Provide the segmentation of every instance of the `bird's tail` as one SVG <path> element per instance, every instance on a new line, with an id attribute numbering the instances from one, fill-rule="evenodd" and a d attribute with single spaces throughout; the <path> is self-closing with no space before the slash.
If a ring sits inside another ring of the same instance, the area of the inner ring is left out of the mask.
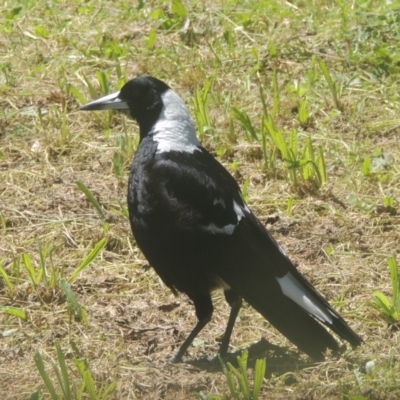
<path id="1" fill-rule="evenodd" d="M 301 295 L 300 289 L 294 296 L 288 296 L 287 287 L 284 287 L 285 292 L 278 287 L 271 289 L 271 285 L 265 286 L 254 283 L 251 290 L 245 290 L 241 292 L 243 298 L 261 314 L 277 329 L 301 350 L 316 360 L 323 360 L 326 349 L 338 350 L 339 347 L 337 342 L 332 336 L 318 321 L 321 322 L 345 340 L 355 346 L 361 344 L 362 340 L 349 326 L 342 317 L 327 304 L 313 300 L 309 300 L 306 294 Z M 268 295 L 274 292 L 274 295 Z"/>
<path id="2" fill-rule="evenodd" d="M 249 224 L 243 223 L 241 228 L 236 231 L 237 237 L 237 244 L 230 247 L 229 257 L 224 251 L 225 258 L 221 263 L 220 276 L 230 287 L 238 293 L 253 307 L 259 312 L 278 330 L 303 351 L 316 360 L 322 360 L 327 349 L 338 350 L 338 344 L 332 336 L 321 324 L 323 324 L 354 346 L 360 345 L 362 340 L 349 326 L 346 322 L 299 272 L 265 229 L 259 222 L 253 221 Z"/>

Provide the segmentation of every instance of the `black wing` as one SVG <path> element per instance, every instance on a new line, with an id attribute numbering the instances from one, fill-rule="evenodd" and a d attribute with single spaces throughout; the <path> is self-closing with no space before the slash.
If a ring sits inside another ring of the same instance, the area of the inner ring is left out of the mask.
<path id="1" fill-rule="evenodd" d="M 238 185 L 231 175 L 205 149 L 190 153 L 179 153 L 169 152 L 156 155 L 153 163 L 147 164 L 149 180 L 155 188 L 152 199 L 152 216 L 157 215 L 161 237 L 158 247 L 162 246 L 163 240 L 169 243 L 162 259 L 171 258 L 174 265 L 178 264 L 185 265 L 193 276 L 200 270 L 214 274 L 220 278 L 257 310 L 279 330 L 302 350 L 316 359 L 320 359 L 327 348 L 337 349 L 338 345 L 332 337 L 316 320 L 323 323 L 353 345 L 361 344 L 361 340 L 351 329 L 343 319 L 298 271 L 280 247 L 243 201 Z M 169 251 L 176 243 L 178 258 L 173 258 L 174 251 Z M 185 275 L 181 268 L 179 275 Z M 160 212 L 153 212 L 158 208 Z M 178 275 L 175 269 L 174 276 Z"/>
<path id="2" fill-rule="evenodd" d="M 149 166 L 153 175 L 152 182 L 157 181 L 162 187 L 157 189 L 158 193 L 163 193 L 165 197 L 162 203 L 163 209 L 168 209 L 172 217 L 172 222 L 176 228 L 184 230 L 197 231 L 212 235 L 221 234 L 228 234 L 233 231 L 244 215 L 244 210 L 248 209 L 243 200 L 237 183 L 221 164 L 216 161 L 206 150 L 201 149 L 192 153 L 182 153 L 172 152 L 156 155 L 154 163 Z"/>

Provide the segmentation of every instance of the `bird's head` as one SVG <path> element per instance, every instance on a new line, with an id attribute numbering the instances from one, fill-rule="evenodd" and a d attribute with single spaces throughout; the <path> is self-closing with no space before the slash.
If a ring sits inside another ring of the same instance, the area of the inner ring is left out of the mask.
<path id="1" fill-rule="evenodd" d="M 154 120 L 157 120 L 163 108 L 162 96 L 166 91 L 171 90 L 167 84 L 156 78 L 149 76 L 142 76 L 129 81 L 122 87 L 120 91 L 104 96 L 81 107 L 80 110 L 105 110 L 109 109 L 118 110 L 127 110 L 133 119 L 137 121 L 141 129 L 150 129 Z"/>
<path id="2" fill-rule="evenodd" d="M 192 151 L 194 147 L 200 145 L 196 137 L 194 124 L 182 100 L 167 84 L 160 80 L 151 76 L 142 76 L 129 81 L 122 87 L 120 91 L 105 96 L 91 102 L 81 107 L 80 110 L 105 110 L 109 109 L 120 110 L 128 110 L 132 118 L 138 122 L 140 129 L 140 133 L 141 139 L 149 135 L 153 136 L 154 140 L 158 142 L 159 152 L 175 148 L 179 151 Z M 183 149 L 184 145 L 188 149 Z"/>

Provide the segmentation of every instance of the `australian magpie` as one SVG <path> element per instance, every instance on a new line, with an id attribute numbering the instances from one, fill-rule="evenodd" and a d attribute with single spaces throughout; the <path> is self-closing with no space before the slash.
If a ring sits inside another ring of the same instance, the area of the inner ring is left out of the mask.
<path id="1" fill-rule="evenodd" d="M 127 110 L 140 127 L 140 143 L 130 171 L 127 200 L 132 231 L 138 245 L 151 265 L 173 293 L 184 292 L 194 302 L 198 323 L 172 359 L 176 362 L 180 360 L 194 339 L 211 318 L 213 311 L 211 293 L 214 289 L 222 288 L 231 310 L 226 330 L 219 351 L 221 355 L 226 354 L 235 320 L 244 299 L 301 350 L 316 360 L 323 360 L 327 348 L 337 350 L 339 345 L 321 323 L 354 346 L 360 345 L 362 340 L 314 287 L 296 268 L 282 249 L 246 204 L 236 181 L 222 165 L 201 145 L 196 136 L 196 127 L 182 99 L 165 83 L 151 76 L 142 76 L 129 81 L 119 91 L 86 104 L 80 110 L 103 110 L 108 109 Z"/>

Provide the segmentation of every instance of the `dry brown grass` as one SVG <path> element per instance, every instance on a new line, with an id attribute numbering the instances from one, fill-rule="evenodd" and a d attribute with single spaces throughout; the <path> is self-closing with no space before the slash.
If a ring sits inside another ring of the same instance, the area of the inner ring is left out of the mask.
<path id="1" fill-rule="evenodd" d="M 19 260 L 22 253 L 29 253 L 35 266 L 39 265 L 38 239 L 44 248 L 54 246 L 53 263 L 68 277 L 101 238 L 109 240 L 105 250 L 71 287 L 88 314 L 87 324 L 71 320 L 63 292 L 41 285 L 35 289 L 21 263 L 21 274 L 12 294 L 0 277 L 0 304 L 21 307 L 29 314 L 26 322 L 0 312 L 0 362 L 0 399 L 27 399 L 32 392 L 44 386 L 32 358 L 39 350 L 49 371 L 55 359 L 54 341 L 58 338 L 67 357 L 73 358 L 69 341 L 73 339 L 87 360 L 97 381 L 117 384 L 114 399 L 195 399 L 198 392 L 226 394 L 226 381 L 217 364 L 205 360 L 215 354 L 229 311 L 220 292 L 215 294 L 215 315 L 186 356 L 187 363 L 172 365 L 168 360 L 195 324 L 195 310 L 185 296 L 175 298 L 150 268 L 133 241 L 127 220 L 120 212 L 126 200 L 126 178 L 113 175 L 113 155 L 117 150 L 116 137 L 127 132 L 136 137 L 137 128 L 124 117 L 76 112 L 79 103 L 70 90 L 71 85 L 90 99 L 85 77 L 97 88 L 96 71 L 107 71 L 112 91 L 118 80 L 117 66 L 121 67 L 120 81 L 148 72 L 168 82 L 190 105 L 195 85 L 201 86 L 209 75 L 215 77 L 208 108 L 216 129 L 203 140 L 210 151 L 227 150 L 221 159 L 242 185 L 249 176 L 250 205 L 299 267 L 366 341 L 363 346 L 317 364 L 302 355 L 251 308 L 243 308 L 231 339 L 232 353 L 250 347 L 251 361 L 267 356 L 267 373 L 262 398 L 285 399 L 334 399 L 362 395 L 370 399 L 398 399 L 400 390 L 399 325 L 388 325 L 368 303 L 376 290 L 391 294 L 386 257 L 400 250 L 398 205 L 400 156 L 397 82 L 399 71 L 388 61 L 389 72 L 380 73 L 371 41 L 383 47 L 379 38 L 357 39 L 356 33 L 366 36 L 373 25 L 361 9 L 342 9 L 316 0 L 306 4 L 300 1 L 282 4 L 249 2 L 246 6 L 216 6 L 208 1 L 194 7 L 187 3 L 195 40 L 175 28 L 163 29 L 169 22 L 179 22 L 165 3 L 165 17 L 152 18 L 150 13 L 158 8 L 157 2 L 147 2 L 140 11 L 123 2 L 99 2 L 71 3 L 21 2 L 21 11 L 12 19 L 13 4 L 0 4 L 0 211 L 1 223 L 0 260 L 11 277 L 13 260 Z M 327 187 L 311 192 L 306 183 L 294 188 L 282 163 L 267 171 L 263 168 L 259 143 L 246 141 L 242 128 L 235 122 L 236 142 L 229 139 L 230 104 L 247 111 L 257 128 L 262 110 L 257 86 L 263 84 L 272 108 L 272 73 L 277 68 L 281 107 L 275 124 L 287 132 L 300 126 L 293 111 L 298 99 L 288 85 L 307 81 L 312 55 L 325 58 L 337 82 L 343 82 L 342 113 L 334 111 L 329 91 L 321 76 L 306 94 L 312 117 L 310 126 L 299 140 L 310 134 L 315 144 L 323 145 L 328 171 Z M 395 160 L 384 172 L 367 177 L 361 173 L 364 158 L 389 153 Z M 102 205 L 109 218 L 107 226 L 77 186 L 78 179 L 86 184 Z M 390 23 L 381 28 L 388 42 L 398 35 Z M 150 30 L 157 29 L 155 49 L 147 49 Z M 365 374 L 365 363 L 373 359 L 377 367 L 371 376 Z M 383 198 L 390 195 L 395 201 L 394 208 L 385 207 Z M 364 379 L 363 387 L 358 385 L 354 373 L 359 368 Z M 383 5 L 376 4 L 374 9 L 377 16 L 386 14 Z M 232 36 L 232 49 L 223 38 L 229 31 Z M 286 212 L 289 199 L 295 200 L 291 214 Z M 271 40 L 279 53 L 271 56 Z M 371 205 L 369 211 L 362 207 L 361 200 Z M 129 159 L 124 159 L 125 172 L 129 167 Z M 264 339 L 283 349 L 271 347 Z M 71 376 L 77 376 L 71 363 Z"/>

